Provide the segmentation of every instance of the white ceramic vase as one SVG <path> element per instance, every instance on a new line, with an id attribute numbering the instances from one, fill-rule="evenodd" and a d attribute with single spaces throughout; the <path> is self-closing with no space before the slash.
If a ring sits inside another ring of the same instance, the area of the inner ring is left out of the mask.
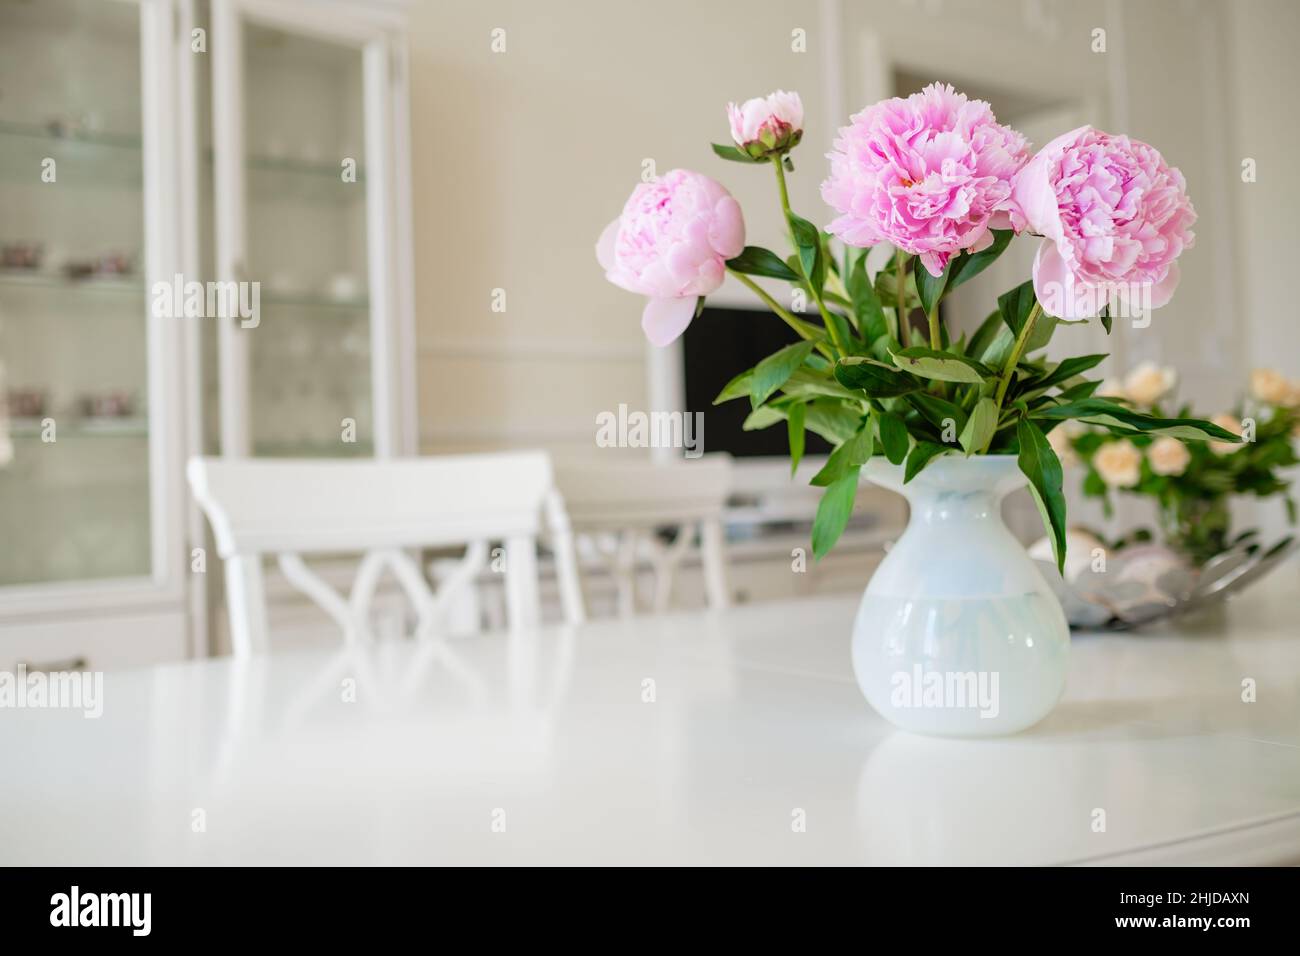
<path id="1" fill-rule="evenodd" d="M 1014 456 L 943 457 L 933 460 L 910 483 L 903 484 L 903 469 L 874 456 L 863 469 L 865 478 L 904 495 L 912 508 L 908 526 L 880 564 L 866 589 L 854 626 L 852 652 L 855 675 L 866 698 L 881 715 L 900 728 L 917 733 L 950 736 L 991 736 L 1013 733 L 1033 725 L 1051 711 L 1064 689 L 1069 645 L 1069 629 L 1059 601 L 1028 554 L 1002 521 L 1001 504 L 1006 495 L 1027 483 Z"/>

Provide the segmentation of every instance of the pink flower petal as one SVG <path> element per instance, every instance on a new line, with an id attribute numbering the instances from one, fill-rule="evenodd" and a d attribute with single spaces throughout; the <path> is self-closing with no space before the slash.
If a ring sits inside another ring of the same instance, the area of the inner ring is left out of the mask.
<path id="1" fill-rule="evenodd" d="M 602 232 L 596 245 L 596 254 L 598 262 L 607 273 L 615 269 L 615 243 L 619 230 L 621 219 L 614 219 Z"/>
<path id="2" fill-rule="evenodd" d="M 1061 319 L 1074 320 L 1089 318 L 1097 314 L 1098 309 L 1087 310 L 1089 295 L 1077 286 L 1075 277 L 1051 240 L 1043 239 L 1036 253 L 1033 266 L 1033 281 L 1035 296 L 1048 314 Z"/>
<path id="3" fill-rule="evenodd" d="M 657 298 L 649 300 L 643 312 L 642 327 L 647 339 L 656 347 L 665 347 L 680 337 L 693 319 L 697 303 L 697 297 L 683 297 L 679 298 Z"/>
<path id="4" fill-rule="evenodd" d="M 1153 286 L 1151 296 L 1151 303 L 1153 308 L 1160 308 L 1167 304 L 1172 297 L 1180 280 L 1180 269 L 1177 262 L 1171 262 L 1165 278 Z"/>
<path id="5" fill-rule="evenodd" d="M 742 210 L 737 201 L 729 195 L 721 199 L 716 205 L 709 232 L 709 241 L 715 251 L 725 259 L 730 259 L 740 254 L 744 247 L 745 235 L 745 228 Z"/>

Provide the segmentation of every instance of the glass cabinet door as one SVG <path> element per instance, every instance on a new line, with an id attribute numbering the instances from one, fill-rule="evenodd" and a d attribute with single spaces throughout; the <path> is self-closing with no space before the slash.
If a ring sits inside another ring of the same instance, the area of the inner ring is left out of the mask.
<path id="1" fill-rule="evenodd" d="M 138 4 L 97 0 L 0 0 L 0 586 L 147 576 L 151 570 L 151 545 L 149 311 L 146 289 L 141 12 Z"/>
<path id="2" fill-rule="evenodd" d="M 259 316 L 228 317 L 220 328 L 221 450 L 227 454 L 340 457 L 382 453 L 389 444 L 382 407 L 376 416 L 376 395 L 383 405 L 387 371 L 386 338 L 388 280 L 389 212 L 373 206 L 386 201 L 385 183 L 372 181 L 371 145 L 386 132 L 368 111 L 383 109 L 388 75 L 369 62 L 384 55 L 383 43 L 350 31 L 347 23 L 314 24 L 308 4 L 301 19 L 282 24 L 254 1 L 214 0 L 213 122 L 218 274 L 254 285 Z M 385 274 L 372 275 L 376 262 Z"/>

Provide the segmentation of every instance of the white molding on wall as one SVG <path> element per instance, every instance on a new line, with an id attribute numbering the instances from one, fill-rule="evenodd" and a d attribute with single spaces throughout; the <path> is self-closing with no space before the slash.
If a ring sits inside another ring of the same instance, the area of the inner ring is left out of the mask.
<path id="1" fill-rule="evenodd" d="M 589 443 L 595 449 L 596 422 L 594 413 L 588 422 L 563 425 L 519 422 L 511 423 L 502 422 L 455 424 L 442 422 L 430 424 L 421 430 L 420 441 L 422 447 L 437 443 L 467 443 L 477 445 L 507 444 L 515 448 L 534 447 L 558 442 L 573 443 Z"/>
<path id="2" fill-rule="evenodd" d="M 578 362 L 599 361 L 642 362 L 645 355 L 639 343 L 628 344 L 547 338 L 527 340 L 512 339 L 462 339 L 458 341 L 424 342 L 419 346 L 418 353 L 421 358 L 430 357 L 442 359 L 477 359 L 495 361 L 509 361 L 532 360 L 540 357 Z"/>

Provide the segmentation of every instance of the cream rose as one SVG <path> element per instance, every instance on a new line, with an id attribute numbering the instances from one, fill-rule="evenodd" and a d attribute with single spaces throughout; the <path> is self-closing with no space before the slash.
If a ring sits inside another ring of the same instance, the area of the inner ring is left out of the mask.
<path id="1" fill-rule="evenodd" d="M 1191 457 L 1190 452 L 1180 440 L 1167 436 L 1161 436 L 1151 444 L 1147 456 L 1153 473 L 1163 476 L 1172 476 L 1181 475 L 1186 469 Z"/>
<path id="2" fill-rule="evenodd" d="M 1124 381 L 1124 389 L 1128 397 L 1135 403 L 1142 406 L 1151 406 L 1170 391 L 1176 383 L 1177 377 L 1175 370 L 1170 367 L 1161 367 L 1150 361 L 1144 361 L 1131 371 Z"/>
<path id="3" fill-rule="evenodd" d="M 1290 388 L 1290 382 L 1286 377 L 1274 369 L 1264 368 L 1257 368 L 1252 371 L 1250 377 L 1250 385 L 1251 391 L 1255 398 L 1261 402 L 1274 405 L 1287 404 L 1288 393 Z"/>
<path id="4" fill-rule="evenodd" d="M 1114 378 L 1106 378 L 1099 387 L 1095 394 L 1100 397 L 1119 399 L 1127 399 L 1128 396 L 1121 381 Z"/>
<path id="5" fill-rule="evenodd" d="M 1243 430 L 1241 421 L 1233 415 L 1224 413 L 1211 418 L 1211 423 L 1219 426 L 1237 435 L 1241 435 Z M 1218 455 L 1224 455 L 1232 453 L 1243 447 L 1241 443 L 1235 443 L 1216 441 L 1211 441 L 1209 445 L 1212 452 Z"/>
<path id="6" fill-rule="evenodd" d="M 1125 488 L 1136 486 L 1140 480 L 1141 472 L 1142 453 L 1132 442 L 1126 439 L 1105 443 L 1094 455 L 1092 464 L 1108 487 Z"/>

